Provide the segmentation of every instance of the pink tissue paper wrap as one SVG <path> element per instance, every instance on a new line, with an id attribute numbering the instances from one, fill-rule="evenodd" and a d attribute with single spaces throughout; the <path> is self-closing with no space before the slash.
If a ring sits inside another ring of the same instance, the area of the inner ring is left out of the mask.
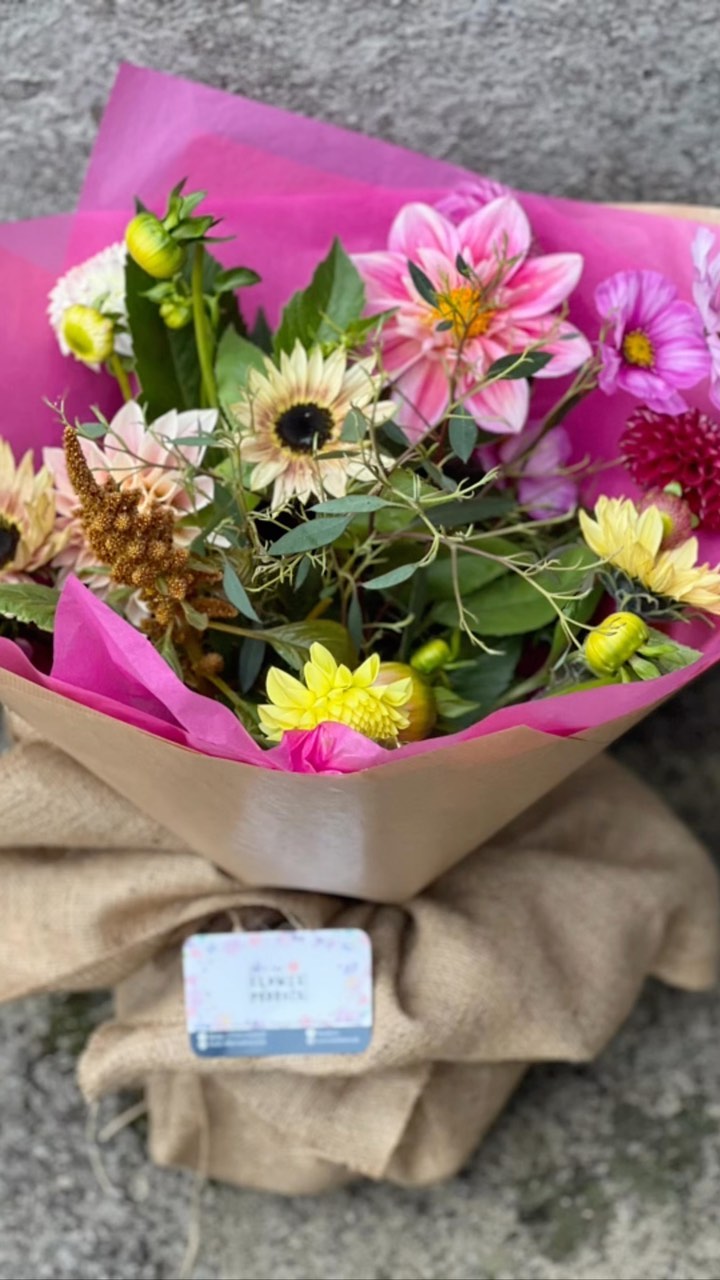
<path id="1" fill-rule="evenodd" d="M 462 733 L 386 751 L 344 726 L 326 725 L 309 734 L 289 734 L 269 752 L 257 746 L 229 709 L 186 688 L 144 637 L 71 578 L 63 593 L 57 616 L 52 673 L 44 676 L 11 641 L 0 640 L 0 698 L 44 735 L 205 856 L 246 882 L 399 902 L 422 889 L 720 657 L 720 630 L 700 624 L 682 629 L 682 639 L 702 649 L 702 659 L 691 667 L 650 682 L 592 690 L 503 709 Z M 0 432 L 17 452 L 59 442 L 59 422 L 44 400 L 64 400 L 67 414 L 84 416 L 92 403 L 112 412 L 114 389 L 60 354 L 45 314 L 48 292 L 59 273 L 122 237 L 134 196 L 159 210 L 170 187 L 182 178 L 213 193 L 213 208 L 236 239 L 217 254 L 260 268 L 264 281 L 248 295 L 275 322 L 288 295 L 305 284 L 336 235 L 350 253 L 382 247 L 397 209 L 412 199 L 433 202 L 473 176 L 460 167 L 196 84 L 127 65 L 120 70 L 97 140 L 77 213 L 0 226 L 0 277 L 3 286 Z M 586 260 L 569 318 L 592 338 L 600 325 L 592 303 L 595 286 L 613 271 L 629 268 L 660 268 L 690 300 L 690 245 L 698 225 L 718 219 L 715 211 L 690 209 L 642 212 L 517 193 L 545 253 L 573 249 Z M 632 399 L 595 393 L 567 421 L 575 457 L 613 461 Z M 618 466 L 596 473 L 583 497 L 590 504 L 599 493 L 635 495 L 632 482 Z M 702 539 L 703 559 L 720 561 L 720 535 Z M 702 386 L 691 402 L 708 410 L 707 388 Z"/>

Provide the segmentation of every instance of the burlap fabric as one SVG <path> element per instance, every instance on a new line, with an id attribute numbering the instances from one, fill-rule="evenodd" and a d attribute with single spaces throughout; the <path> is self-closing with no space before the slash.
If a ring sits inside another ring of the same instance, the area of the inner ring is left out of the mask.
<path id="1" fill-rule="evenodd" d="M 185 848 L 60 752 L 21 729 L 17 746 L 0 759 L 0 998 L 7 1000 L 36 992 L 116 986 L 116 1016 L 93 1035 L 79 1065 L 80 1085 L 89 1101 L 127 1086 L 145 1088 L 150 1114 L 152 1155 L 158 1163 L 188 1165 L 230 1182 L 288 1193 L 315 1192 L 359 1176 L 420 1185 L 452 1175 L 465 1161 L 531 1063 L 550 1060 L 583 1061 L 599 1053 L 628 1014 L 648 974 L 693 991 L 713 983 L 718 952 L 718 893 L 715 873 L 705 851 L 653 793 L 609 759 L 592 763 L 404 906 L 381 906 L 308 893 L 248 890 Z M 184 1026 L 179 947 L 197 929 L 285 926 L 360 926 L 372 936 L 375 975 L 375 1028 L 371 1049 L 359 1056 L 251 1060 L 197 1060 L 190 1051 Z"/>

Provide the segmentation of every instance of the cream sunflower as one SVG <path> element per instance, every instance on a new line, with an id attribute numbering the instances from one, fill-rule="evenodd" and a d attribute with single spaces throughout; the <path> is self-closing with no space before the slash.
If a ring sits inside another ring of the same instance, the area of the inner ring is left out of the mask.
<path id="1" fill-rule="evenodd" d="M 261 726 L 270 740 L 279 741 L 287 730 L 312 730 L 325 722 L 345 724 L 375 741 L 395 746 L 400 731 L 408 726 L 410 718 L 402 711 L 412 696 L 413 682 L 411 678 L 402 678 L 380 685 L 381 665 L 378 655 L 373 655 L 352 673 L 347 666 L 338 663 L 323 645 L 315 642 L 310 649 L 310 660 L 304 667 L 305 684 L 277 667 L 268 671 L 266 690 L 271 703 L 257 707 Z"/>
<path id="2" fill-rule="evenodd" d="M 294 497 L 305 503 L 313 496 L 344 497 L 349 480 L 371 481 L 374 477 L 362 459 L 361 442 L 341 442 L 342 427 L 351 409 L 371 417 L 378 426 L 393 416 L 394 405 L 378 400 L 383 378 L 375 372 L 375 358 L 365 358 L 348 366 L 347 353 L 339 348 L 326 357 L 317 346 L 308 353 L 298 341 L 291 355 L 282 352 L 278 366 L 267 358 L 264 371 L 252 370 L 243 400 L 232 409 L 244 435 L 240 444 L 242 460 L 253 465 L 251 485 L 256 492 L 273 485 L 272 509 L 280 509 Z"/>
<path id="3" fill-rule="evenodd" d="M 0 440 L 0 581 L 23 581 L 34 572 L 48 564 L 62 547 L 67 536 L 56 528 L 56 509 L 52 475 L 46 467 L 34 473 L 31 450 L 27 452 L 17 467 L 12 451 L 6 442 Z"/>
<path id="4" fill-rule="evenodd" d="M 666 529 L 661 511 L 652 505 L 640 514 L 632 500 L 601 497 L 595 506 L 594 519 L 582 510 L 579 514 L 581 529 L 586 543 L 600 557 L 655 594 L 720 615 L 720 566 L 698 565 L 698 540 L 693 536 L 675 547 L 663 548 Z"/>

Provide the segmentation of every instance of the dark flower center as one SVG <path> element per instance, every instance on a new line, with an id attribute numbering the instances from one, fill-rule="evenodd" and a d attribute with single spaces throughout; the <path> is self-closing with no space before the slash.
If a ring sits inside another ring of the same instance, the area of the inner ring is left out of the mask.
<path id="1" fill-rule="evenodd" d="M 322 447 L 331 437 L 334 425 L 334 418 L 328 409 L 313 403 L 298 403 L 282 413 L 275 422 L 275 430 L 278 437 L 285 445 L 296 452 L 307 453 Z"/>
<path id="2" fill-rule="evenodd" d="M 12 562 L 15 556 L 20 539 L 20 532 L 15 524 L 0 515 L 0 570 Z"/>

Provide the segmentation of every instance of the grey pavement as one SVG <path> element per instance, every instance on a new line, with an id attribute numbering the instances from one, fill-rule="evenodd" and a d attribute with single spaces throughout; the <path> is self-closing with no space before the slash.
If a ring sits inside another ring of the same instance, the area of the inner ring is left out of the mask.
<path id="1" fill-rule="evenodd" d="M 645 6 L 606 0 L 282 0 L 167 0 L 0 0 L 0 217 L 25 217 L 71 207 L 116 64 L 123 58 L 190 76 L 461 162 L 518 186 L 595 199 L 719 202 L 720 25 L 714 0 L 656 0 Z M 518 1280 L 525 1276 L 551 1280 L 712 1280 L 720 1274 L 720 1112 L 719 997 L 683 995 L 652 985 L 620 1036 L 597 1064 L 535 1070 L 463 1176 L 442 1188 L 412 1193 L 365 1184 L 325 1198 L 290 1201 L 213 1186 L 204 1193 L 197 1277 L 345 1280 Z M 86 1111 L 73 1080 L 74 1061 L 91 1027 L 104 1015 L 104 996 L 29 1001 L 0 1011 L 0 1278 L 117 1280 L 176 1277 L 186 1236 L 193 1181 L 184 1175 L 155 1170 L 146 1160 L 141 1123 L 103 1147 L 103 1175 L 90 1160 Z M 709 677 L 635 730 L 618 749 L 621 757 L 658 788 L 716 852 L 720 759 L 720 677 Z M 123 1098 L 103 1111 L 105 1119 L 128 1103 Z"/>

